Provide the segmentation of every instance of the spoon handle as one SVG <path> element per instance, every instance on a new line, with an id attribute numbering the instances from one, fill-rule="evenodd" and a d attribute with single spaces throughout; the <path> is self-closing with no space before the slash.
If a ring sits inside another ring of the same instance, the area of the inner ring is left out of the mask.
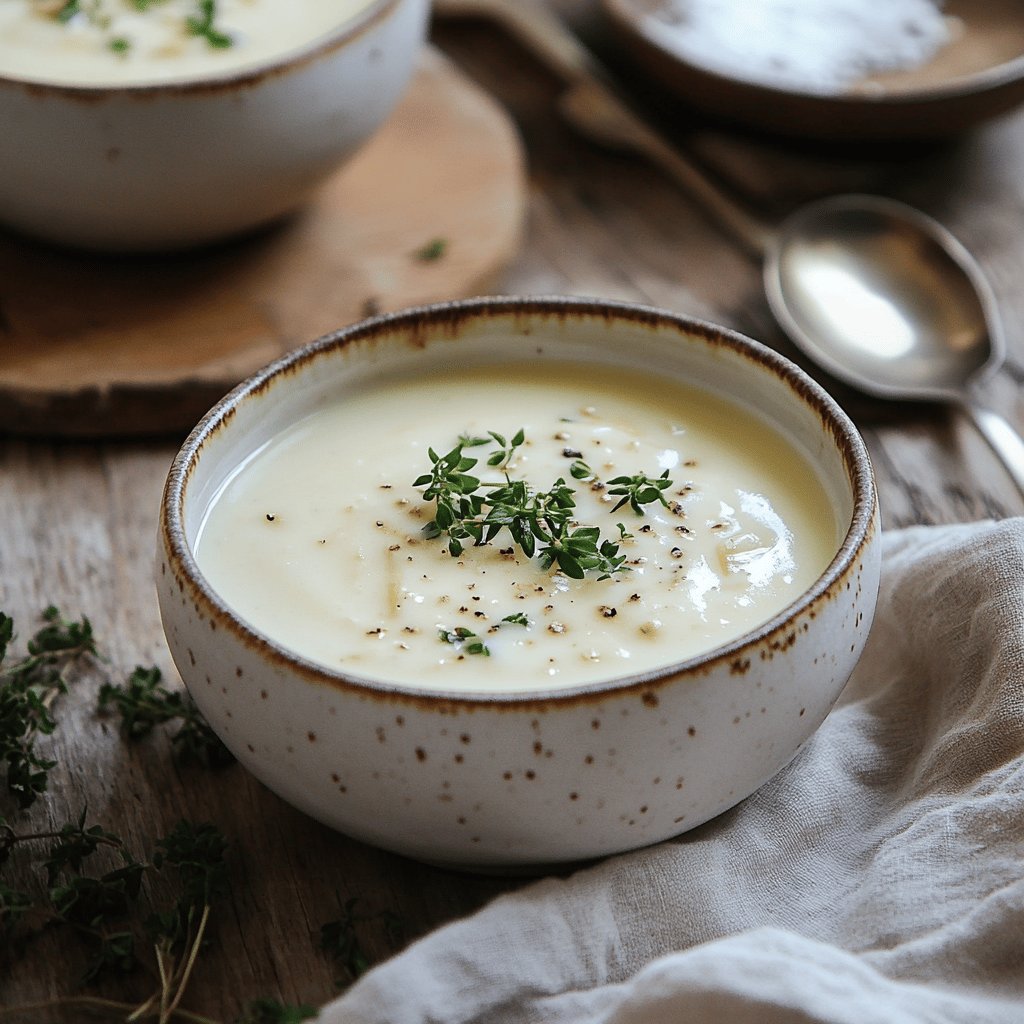
<path id="1" fill-rule="evenodd" d="M 1006 470 L 1024 497 L 1024 441 L 1014 428 L 998 413 L 978 405 L 972 401 L 966 400 L 962 403 L 963 410 L 971 419 L 983 437 L 1003 464 Z"/>
<path id="2" fill-rule="evenodd" d="M 434 0 L 433 13 L 444 16 L 473 16 L 489 18 L 508 31 L 565 81 L 568 87 L 559 104 L 560 113 L 579 133 L 605 146 L 628 149 L 646 158 L 678 185 L 757 259 L 765 254 L 773 230 L 745 210 L 667 140 L 628 107 L 612 89 L 610 77 L 599 62 L 555 14 L 534 0 Z"/>

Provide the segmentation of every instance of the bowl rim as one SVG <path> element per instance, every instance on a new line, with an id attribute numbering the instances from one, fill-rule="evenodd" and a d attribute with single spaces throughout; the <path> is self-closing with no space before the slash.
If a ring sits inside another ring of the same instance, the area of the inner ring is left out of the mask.
<path id="1" fill-rule="evenodd" d="M 793 632 L 796 620 L 830 600 L 873 541 L 878 529 L 877 491 L 867 446 L 852 421 L 823 387 L 781 354 L 731 329 L 704 320 L 638 303 L 554 295 L 550 296 L 486 296 L 415 306 L 356 322 L 295 349 L 249 377 L 216 403 L 192 430 L 172 462 L 159 506 L 159 543 L 168 566 L 201 615 L 209 618 L 211 628 L 223 627 L 248 648 L 311 683 L 391 702 L 435 709 L 506 708 L 520 710 L 573 705 L 636 692 L 648 703 L 660 687 L 685 676 L 699 677 L 723 665 L 734 665 L 760 645 L 773 645 L 773 637 Z M 822 428 L 831 434 L 850 479 L 854 502 L 849 525 L 832 560 L 812 585 L 776 615 L 737 638 L 702 655 L 607 680 L 530 691 L 441 690 L 379 680 L 330 669 L 284 647 L 244 621 L 227 605 L 207 582 L 185 537 L 183 510 L 188 484 L 209 439 L 229 425 L 240 405 L 267 392 L 272 382 L 356 341 L 405 329 L 411 334 L 449 331 L 474 320 L 523 315 L 566 319 L 595 317 L 695 335 L 710 345 L 726 345 L 773 373 L 822 419 Z M 773 648 L 788 646 L 775 640 Z"/>
<path id="2" fill-rule="evenodd" d="M 264 81 L 288 74 L 344 48 L 391 15 L 401 5 L 416 0 L 369 0 L 366 4 L 329 30 L 298 46 L 233 70 L 164 80 L 85 85 L 28 78 L 0 73 L 0 88 L 21 88 L 33 95 L 95 101 L 116 96 L 125 96 L 142 99 L 167 96 L 229 92 L 258 85 Z"/>
<path id="3" fill-rule="evenodd" d="M 839 107 L 866 107 L 889 108 L 954 101 L 982 95 L 1014 84 L 1024 78 L 1024 54 L 965 75 L 948 79 L 932 85 L 905 89 L 839 93 L 807 91 L 761 82 L 754 79 L 731 76 L 688 60 L 666 47 L 644 27 L 647 18 L 632 9 L 631 0 L 601 0 L 602 8 L 622 28 L 678 65 L 682 69 L 705 76 L 709 82 L 716 81 L 763 95 L 766 101 L 789 99 Z"/>

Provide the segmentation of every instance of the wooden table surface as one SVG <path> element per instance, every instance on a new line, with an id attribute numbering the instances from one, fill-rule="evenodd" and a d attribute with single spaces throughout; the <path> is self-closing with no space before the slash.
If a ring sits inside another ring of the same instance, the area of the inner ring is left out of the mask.
<path id="1" fill-rule="evenodd" d="M 58 825 L 88 808 L 89 819 L 122 834 L 141 859 L 180 817 L 215 822 L 230 840 L 231 895 L 215 908 L 211 943 L 200 956 L 185 1005 L 213 1021 L 231 1022 L 255 996 L 318 1004 L 337 994 L 342 970 L 317 948 L 320 926 L 358 896 L 356 937 L 370 962 L 391 954 L 396 942 L 380 912 L 398 915 L 407 941 L 523 882 L 459 875 L 383 853 L 332 833 L 284 805 L 237 766 L 215 773 L 175 763 L 165 734 L 130 745 L 95 711 L 96 691 L 105 678 L 120 683 L 136 665 L 156 665 L 177 685 L 160 627 L 150 574 L 159 491 L 178 439 L 142 442 L 67 444 L 0 439 L 0 607 L 16 618 L 23 639 L 33 630 L 38 612 L 52 601 L 70 616 L 89 615 L 106 660 L 90 669 L 59 707 L 60 728 L 44 748 L 60 761 L 44 798 L 25 816 L 0 795 L 0 810 L 18 830 Z M 720 321 L 796 356 L 772 321 L 761 291 L 759 270 L 683 194 L 638 159 L 605 151 L 570 133 L 554 111 L 558 83 L 515 44 L 484 23 L 444 23 L 434 33 L 441 46 L 510 109 L 526 140 L 531 190 L 524 245 L 495 290 L 508 293 L 567 293 L 639 300 Z M 995 289 L 1009 345 L 1007 364 L 985 387 L 985 400 L 1024 431 L 1024 288 L 1024 117 L 1021 111 L 950 145 L 915 149 L 891 147 L 841 151 L 747 139 L 679 117 L 679 143 L 767 218 L 779 216 L 801 200 L 837 191 L 868 190 L 910 201 L 946 223 L 977 256 Z M 861 426 L 875 462 L 885 528 L 1012 516 L 1024 511 L 1022 497 L 969 424 L 939 408 L 881 405 L 858 397 L 819 375 Z M 0 953 L 0 1008 L 74 994 L 85 950 L 76 938 L 54 928 L 33 939 L 19 957 Z M 88 990 L 114 998 L 131 998 L 148 990 L 145 972 Z M 14 887 L 40 886 L 20 851 L 0 877 Z M 35 1012 L 11 1020 L 80 1020 L 82 1013 Z"/>

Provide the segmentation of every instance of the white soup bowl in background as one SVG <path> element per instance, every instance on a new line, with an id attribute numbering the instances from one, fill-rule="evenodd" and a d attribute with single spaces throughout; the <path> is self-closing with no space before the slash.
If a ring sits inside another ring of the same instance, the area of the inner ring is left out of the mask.
<path id="1" fill-rule="evenodd" d="M 873 474 L 862 438 L 834 401 L 804 373 L 776 353 L 729 330 L 662 311 L 628 304 L 559 298 L 473 299 L 410 310 L 358 323 L 294 352 L 240 385 L 209 412 L 186 441 L 171 468 L 161 506 L 156 578 L 164 628 L 175 664 L 207 720 L 244 766 L 284 799 L 335 829 L 374 845 L 434 863 L 489 870 L 572 862 L 640 847 L 688 830 L 736 804 L 790 762 L 833 707 L 860 655 L 872 620 L 879 575 L 879 525 Z M 838 525 L 834 557 L 811 586 L 770 620 L 702 656 L 672 660 L 664 667 L 602 682 L 526 692 L 488 692 L 487 658 L 480 658 L 480 685 L 471 691 L 434 691 L 332 671 L 290 651 L 246 623 L 211 586 L 194 556 L 197 538 L 212 497 L 249 457 L 287 427 L 340 396 L 358 393 L 394 372 L 417 373 L 514 360 L 639 369 L 738 401 L 798 445 L 819 478 Z"/>
<path id="2" fill-rule="evenodd" d="M 174 249 L 217 241 L 272 221 L 298 208 L 386 119 L 410 78 L 425 34 L 429 0 L 372 0 L 329 32 L 253 66 L 157 81 L 81 84 L 46 80 L 46 60 L 40 60 L 38 77 L 0 76 L 0 122 L 4 127 L 4 143 L 0 150 L 0 223 L 43 240 L 80 247 L 114 251 Z"/>

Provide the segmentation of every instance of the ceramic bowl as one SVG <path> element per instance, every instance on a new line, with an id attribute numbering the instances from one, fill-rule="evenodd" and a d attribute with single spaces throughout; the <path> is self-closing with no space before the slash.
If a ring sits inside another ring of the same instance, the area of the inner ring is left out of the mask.
<path id="1" fill-rule="evenodd" d="M 742 800 L 791 760 L 830 711 L 861 653 L 873 614 L 879 571 L 879 529 L 873 476 L 864 444 L 850 421 L 818 385 L 777 353 L 728 330 L 651 308 L 588 300 L 499 298 L 440 304 L 369 320 L 328 336 L 271 365 L 226 396 L 196 427 L 172 464 L 161 506 L 156 577 L 164 629 L 179 671 L 206 718 L 243 765 L 281 797 L 334 828 L 372 844 L 435 863 L 490 870 L 578 861 L 650 844 L 694 827 Z M 845 533 L 829 567 L 802 597 L 764 625 L 707 655 L 611 682 L 520 694 L 479 692 L 443 693 L 361 679 L 326 670 L 287 651 L 243 622 L 208 584 L 192 553 L 204 513 L 221 484 L 250 454 L 298 418 L 385 371 L 407 371 L 511 358 L 647 368 L 745 403 L 800 443 L 815 466 Z"/>
<path id="2" fill-rule="evenodd" d="M 948 138 L 1024 103 L 1024 8 L 1015 0 L 949 0 L 941 7 L 950 27 L 950 41 L 922 66 L 873 75 L 842 92 L 819 93 L 806 89 L 779 86 L 751 77 L 740 64 L 732 75 L 682 56 L 663 15 L 669 0 L 600 0 L 617 44 L 630 54 L 637 69 L 648 75 L 683 105 L 753 130 L 825 141 L 898 141 Z"/>
<path id="3" fill-rule="evenodd" d="M 4 127 L 4 143 L 0 148 L 0 223 L 47 241 L 103 250 L 163 250 L 211 242 L 260 226 L 295 209 L 365 141 L 390 112 L 411 75 L 425 31 L 428 0 L 377 0 L 326 37 L 265 65 L 232 74 L 158 84 L 91 88 L 0 78 L 0 122 Z"/>

